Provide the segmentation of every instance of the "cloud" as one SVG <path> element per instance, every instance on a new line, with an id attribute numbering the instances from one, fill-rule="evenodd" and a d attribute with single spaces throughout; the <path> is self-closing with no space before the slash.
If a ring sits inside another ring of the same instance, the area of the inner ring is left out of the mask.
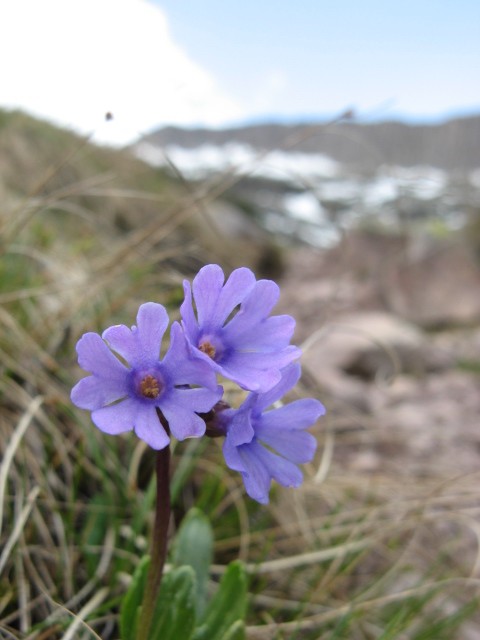
<path id="1" fill-rule="evenodd" d="M 19 107 L 84 133 L 94 133 L 95 140 L 123 144 L 162 124 L 186 124 L 203 123 L 215 126 L 244 116 L 240 106 L 222 92 L 211 75 L 192 60 L 171 38 L 165 16 L 159 8 L 144 0 L 12 0 L 0 4 L 2 75 L 0 85 L 0 106 Z M 109 111 L 114 118 L 107 122 L 104 115 Z"/>

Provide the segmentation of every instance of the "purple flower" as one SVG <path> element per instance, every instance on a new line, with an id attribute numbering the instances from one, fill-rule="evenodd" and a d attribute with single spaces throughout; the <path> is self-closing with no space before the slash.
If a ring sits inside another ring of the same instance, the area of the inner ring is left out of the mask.
<path id="1" fill-rule="evenodd" d="M 276 385 L 281 377 L 280 370 L 300 356 L 300 349 L 289 344 L 295 327 L 295 320 L 289 315 L 268 316 L 279 298 L 279 288 L 272 280 L 256 280 L 254 274 L 247 267 L 234 270 L 226 282 L 222 269 L 217 265 L 207 265 L 200 270 L 193 281 L 193 299 L 189 281 L 184 281 L 185 300 L 181 306 L 182 325 L 193 352 L 200 358 L 209 363 L 215 371 L 248 390 L 264 392 Z M 193 305 L 193 300 L 196 308 L 196 316 Z"/>
<path id="2" fill-rule="evenodd" d="M 272 478 L 286 487 L 298 487 L 304 478 L 297 465 L 311 461 L 316 449 L 316 439 L 304 430 L 314 424 L 319 417 L 325 413 L 325 409 L 321 403 L 314 399 L 300 399 L 276 409 L 264 411 L 295 385 L 300 376 L 300 366 L 295 362 L 284 370 L 282 379 L 274 388 L 263 394 L 250 393 L 238 410 L 228 409 L 217 414 L 219 423 L 226 433 L 223 449 L 224 457 L 229 468 L 241 472 L 248 495 L 262 504 L 268 503 L 270 486 Z"/>
<path id="3" fill-rule="evenodd" d="M 98 428 L 107 433 L 114 435 L 134 429 L 138 437 L 155 449 L 161 449 L 169 445 L 169 437 L 159 420 L 157 409 L 161 411 L 173 435 L 178 439 L 201 436 L 205 431 L 205 423 L 195 412 L 208 412 L 222 395 L 222 388 L 217 386 L 214 372 L 202 361 L 192 357 L 180 325 L 176 323 L 172 324 L 170 349 L 160 361 L 160 346 L 168 324 L 167 312 L 162 305 L 150 302 L 140 306 L 137 316 L 137 326 L 116 325 L 105 330 L 102 336 L 92 332 L 84 334 L 77 344 L 78 362 L 81 367 L 92 374 L 77 383 L 71 393 L 72 402 L 78 407 L 92 411 L 92 419 Z"/>

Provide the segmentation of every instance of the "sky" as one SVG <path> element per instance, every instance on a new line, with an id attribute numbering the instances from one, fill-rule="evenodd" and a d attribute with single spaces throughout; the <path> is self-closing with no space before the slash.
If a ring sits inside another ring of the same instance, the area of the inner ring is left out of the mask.
<path id="1" fill-rule="evenodd" d="M 288 121 L 331 118 L 352 107 L 360 120 L 368 121 L 397 118 L 413 121 L 436 121 L 451 116 L 480 112 L 480 4 L 479 0 L 345 0 L 244 0 L 235 3 L 224 0 L 0 0 L 0 107 L 19 108 L 91 136 L 99 142 L 116 145 L 130 143 L 143 134 L 168 124 L 219 126 L 269 120 Z M 106 121 L 105 113 L 113 113 L 113 119 Z"/>

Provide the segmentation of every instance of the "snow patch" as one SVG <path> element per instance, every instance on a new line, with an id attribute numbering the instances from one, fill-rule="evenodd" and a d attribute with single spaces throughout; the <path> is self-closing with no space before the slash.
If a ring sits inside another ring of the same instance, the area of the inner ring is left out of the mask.
<path id="1" fill-rule="evenodd" d="M 283 182 L 288 181 L 296 183 L 301 179 L 332 178 L 338 174 L 340 166 L 337 162 L 322 154 L 309 154 L 276 150 L 267 152 L 263 152 L 245 144 L 233 142 L 220 146 L 206 144 L 190 149 L 175 145 L 168 145 L 162 148 L 147 142 L 141 142 L 134 147 L 137 157 L 154 166 L 168 166 L 168 160 L 178 167 L 187 178 L 194 179 L 202 179 L 214 172 L 228 172 L 233 170 L 240 175 L 253 175 Z"/>

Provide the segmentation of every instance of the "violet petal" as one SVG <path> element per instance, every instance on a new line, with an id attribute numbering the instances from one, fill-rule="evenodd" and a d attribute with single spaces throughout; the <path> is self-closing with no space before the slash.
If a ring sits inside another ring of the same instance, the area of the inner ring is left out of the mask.
<path id="1" fill-rule="evenodd" d="M 255 407 L 255 413 L 259 414 L 263 411 L 282 398 L 289 391 L 294 387 L 300 378 L 301 374 L 301 368 L 299 362 L 293 362 L 283 369 L 281 378 L 279 382 L 267 392 L 257 396 Z"/>
<path id="2" fill-rule="evenodd" d="M 183 331 L 178 322 L 172 324 L 171 335 L 171 342 L 170 347 L 162 362 L 163 367 L 167 370 L 174 385 L 195 384 L 205 386 L 213 391 L 217 391 L 217 386 L 216 377 L 212 369 L 210 359 L 196 358 L 191 355 L 190 349 Z"/>
<path id="3" fill-rule="evenodd" d="M 92 410 L 98 409 L 123 398 L 128 395 L 128 390 L 126 382 L 126 376 L 123 382 L 117 379 L 99 378 L 96 376 L 87 376 L 79 381 L 73 388 L 71 392 L 71 401 L 78 407 L 83 409 Z"/>
<path id="4" fill-rule="evenodd" d="M 286 487 L 296 487 L 300 486 L 303 480 L 303 475 L 301 471 L 293 462 L 275 454 L 258 444 L 254 452 L 259 459 L 259 463 L 263 465 L 267 473 L 280 484 Z"/>
<path id="5" fill-rule="evenodd" d="M 325 408 L 319 401 L 311 398 L 304 398 L 292 402 L 279 408 L 264 412 L 258 425 L 258 429 L 261 431 L 269 429 L 273 431 L 284 430 L 295 430 L 307 428 L 315 423 L 319 417 L 325 414 Z"/>
<path id="6" fill-rule="evenodd" d="M 83 335 L 77 343 L 76 349 L 78 356 L 78 362 L 81 368 L 101 378 L 105 378 L 123 380 L 128 370 L 110 350 L 102 339 L 97 333 L 90 332 Z"/>
<path id="7" fill-rule="evenodd" d="M 303 464 L 309 462 L 313 459 L 317 446 L 317 441 L 313 435 L 305 431 L 292 431 L 280 430 L 276 432 L 272 429 L 262 430 L 257 427 L 255 433 L 258 440 L 267 445 L 276 452 L 285 458 L 296 464 Z"/>
<path id="8" fill-rule="evenodd" d="M 146 406 L 139 405 L 135 419 L 135 432 L 138 437 L 144 441 L 151 447 L 156 450 L 160 450 L 168 446 L 170 439 L 161 423 L 154 406 Z"/>
<path id="9" fill-rule="evenodd" d="M 162 412 L 169 424 L 171 433 L 179 440 L 183 440 L 190 437 L 200 437 L 204 435 L 206 428 L 205 421 L 192 411 L 172 402 L 162 406 Z"/>
<path id="10" fill-rule="evenodd" d="M 100 430 L 108 434 L 116 435 L 133 429 L 136 415 L 138 408 L 138 403 L 130 397 L 118 403 L 92 411 L 92 420 Z"/>
<path id="11" fill-rule="evenodd" d="M 168 315 L 163 305 L 151 302 L 140 305 L 137 317 L 138 338 L 143 352 L 147 359 L 155 358 L 159 358 L 161 343 L 169 322 Z"/>

